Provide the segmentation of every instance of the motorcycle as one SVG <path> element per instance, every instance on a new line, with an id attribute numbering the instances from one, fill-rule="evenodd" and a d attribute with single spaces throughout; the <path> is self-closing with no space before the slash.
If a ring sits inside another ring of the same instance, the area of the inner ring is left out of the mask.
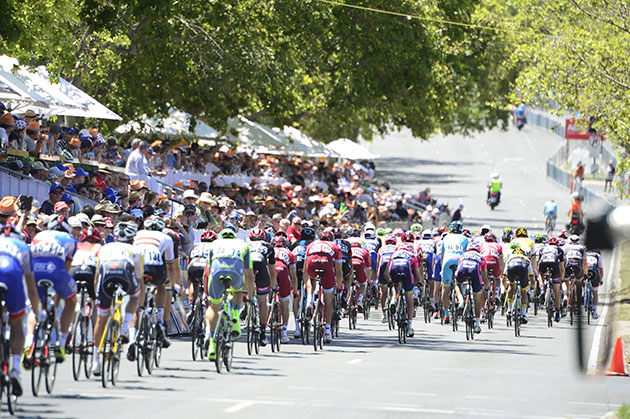
<path id="1" fill-rule="evenodd" d="M 570 222 L 567 227 L 568 231 L 573 235 L 581 235 L 584 230 L 584 225 L 579 217 L 573 216 L 570 221 Z"/>
<path id="2" fill-rule="evenodd" d="M 490 196 L 487 201 L 488 204 L 492 210 L 499 204 L 499 193 L 497 192 L 492 192 L 491 191 Z"/>

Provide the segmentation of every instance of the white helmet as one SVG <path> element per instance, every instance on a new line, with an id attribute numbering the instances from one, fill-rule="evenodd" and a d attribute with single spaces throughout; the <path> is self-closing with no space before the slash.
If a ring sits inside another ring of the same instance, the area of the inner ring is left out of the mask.
<path id="1" fill-rule="evenodd" d="M 491 174 L 490 177 L 492 179 L 497 178 L 501 177 L 500 176 L 498 172 L 495 172 Z"/>
<path id="2" fill-rule="evenodd" d="M 492 231 L 492 229 L 490 225 L 486 224 L 481 227 L 480 231 L 482 235 Z"/>
<path id="3" fill-rule="evenodd" d="M 363 229 L 364 233 L 366 231 L 371 230 L 375 231 L 376 229 L 376 228 L 373 223 L 369 222 L 365 224 Z"/>

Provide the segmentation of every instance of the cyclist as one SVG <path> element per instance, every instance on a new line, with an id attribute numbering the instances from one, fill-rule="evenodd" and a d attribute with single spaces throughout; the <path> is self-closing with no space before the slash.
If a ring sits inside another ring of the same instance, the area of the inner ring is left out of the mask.
<path id="1" fill-rule="evenodd" d="M 487 233 L 492 232 L 492 229 L 490 225 L 486 224 L 482 226 L 479 232 L 481 236 L 485 236 Z"/>
<path id="2" fill-rule="evenodd" d="M 482 305 L 482 292 L 488 282 L 486 261 L 484 257 L 481 253 L 481 245 L 478 243 L 471 243 L 467 246 L 467 250 L 461 255 L 455 276 L 458 288 L 467 280 L 470 279 L 472 284 L 472 289 L 475 306 L 475 333 L 481 333 L 480 321 L 480 317 Z"/>
<path id="3" fill-rule="evenodd" d="M 592 313 L 593 319 L 599 319 L 599 314 L 597 313 L 598 295 L 598 289 L 604 276 L 603 265 L 601 255 L 599 251 L 588 250 L 586 254 L 587 264 L 588 268 L 588 272 L 591 278 L 590 278 L 593 296 L 593 303 L 592 307 L 593 311 Z"/>
<path id="4" fill-rule="evenodd" d="M 296 273 L 297 283 L 296 285 L 298 293 L 294 295 L 293 306 L 294 317 L 296 326 L 294 334 L 294 338 L 301 338 L 301 332 L 298 321 L 299 315 L 298 311 L 299 309 L 299 303 L 300 293 L 302 292 L 303 280 L 303 272 L 305 260 L 306 248 L 316 239 L 315 232 L 312 226 L 308 225 L 303 228 L 301 234 L 301 240 L 297 241 L 292 244 L 291 248 L 296 260 Z"/>
<path id="5" fill-rule="evenodd" d="M 444 317 L 445 323 L 450 323 L 450 317 L 448 309 L 451 291 L 451 284 L 454 272 L 458 265 L 459 259 L 464 252 L 468 245 L 469 239 L 462 234 L 464 224 L 460 221 L 455 221 L 450 224 L 449 229 L 452 232 L 443 238 L 440 251 L 442 264 L 441 276 L 442 280 L 442 301 L 444 309 Z M 459 288 L 456 288 L 458 297 L 460 304 L 464 301 L 459 291 Z"/>
<path id="6" fill-rule="evenodd" d="M 437 288 L 433 280 L 434 264 L 434 260 L 437 250 L 436 243 L 433 239 L 431 230 L 426 229 L 422 232 L 421 239 L 416 242 L 417 254 L 418 257 L 422 257 L 423 270 L 429 283 L 430 302 L 433 309 L 436 310 L 435 302 L 438 298 L 436 290 Z"/>
<path id="7" fill-rule="evenodd" d="M 157 309 L 158 329 L 163 347 L 167 349 L 170 345 L 170 341 L 167 336 L 166 328 L 164 322 L 164 315 L 167 297 L 166 284 L 167 278 L 174 279 L 174 283 L 181 283 L 180 276 L 181 272 L 175 263 L 175 252 L 174 243 L 171 237 L 162 231 L 165 227 L 165 223 L 158 215 L 152 215 L 144 221 L 143 229 L 137 232 L 133 245 L 135 249 L 142 254 L 144 263 L 144 276 L 150 279 L 151 283 L 156 286 L 157 290 L 155 300 Z M 144 287 L 141 287 L 140 301 L 144 301 Z"/>
<path id="8" fill-rule="evenodd" d="M 52 281 L 54 289 L 58 296 L 65 300 L 60 320 L 60 329 L 59 344 L 55 349 L 55 355 L 58 363 L 65 362 L 65 348 L 71 325 L 74 318 L 76 303 L 77 286 L 75 281 L 69 273 L 74 255 L 77 247 L 77 242 L 70 234 L 71 229 L 64 216 L 54 215 L 48 223 L 48 229 L 37 234 L 31 245 L 31 251 L 33 258 L 33 265 L 36 284 L 39 280 L 46 279 Z M 38 287 L 40 301 L 44 299 L 44 291 L 43 287 Z M 33 330 L 28 330 L 30 336 Z"/>
<path id="9" fill-rule="evenodd" d="M 315 270 L 321 270 L 325 271 L 321 275 L 321 286 L 324 294 L 325 314 L 325 342 L 329 344 L 332 340 L 331 327 L 331 321 L 333 312 L 332 301 L 332 293 L 336 287 L 340 288 L 343 281 L 343 262 L 341 249 L 335 242 L 335 236 L 331 230 L 324 230 L 321 235 L 319 240 L 312 243 L 308 246 L 306 253 L 306 259 L 303 279 L 307 285 L 308 302 L 307 311 L 307 315 L 310 319 L 313 311 L 314 299 L 313 295 L 314 285 L 314 280 L 320 274 Z"/>
<path id="10" fill-rule="evenodd" d="M 104 245 L 99 253 L 96 271 L 97 291 L 96 307 L 97 311 L 97 317 L 94 328 L 95 347 L 92 368 L 92 373 L 96 376 L 101 376 L 101 369 L 99 351 L 101 347 L 104 331 L 111 313 L 112 300 L 113 296 L 111 285 L 117 283 L 121 285 L 123 291 L 129 295 L 129 300 L 126 307 L 120 334 L 121 343 L 127 343 L 136 336 L 130 336 L 130 325 L 138 306 L 141 290 L 144 286 L 143 282 L 144 264 L 142 253 L 131 244 L 138 231 L 135 222 L 121 221 L 116 224 L 113 232 L 115 241 Z M 133 344 L 128 351 L 135 351 Z"/>
<path id="11" fill-rule="evenodd" d="M 521 310 L 521 324 L 528 324 L 528 319 L 526 313 L 528 302 L 527 290 L 529 287 L 529 282 L 528 278 L 533 278 L 534 274 L 531 261 L 526 252 L 521 247 L 519 243 L 513 241 L 510 245 L 512 253 L 508 255 L 505 265 L 505 274 L 508 280 L 508 293 L 507 297 L 508 307 L 512 307 L 513 298 L 516 291 L 516 286 L 520 286 L 522 291 Z M 508 312 L 508 316 L 511 314 Z"/>
<path id="12" fill-rule="evenodd" d="M 275 266 L 277 277 L 277 287 L 281 304 L 282 318 L 281 343 L 285 344 L 289 342 L 287 334 L 287 328 L 289 317 L 289 300 L 292 294 L 297 294 L 296 262 L 294 254 L 288 249 L 290 244 L 287 238 L 277 236 L 272 239 L 272 244 L 275 249 Z M 295 330 L 299 330 L 298 326 Z"/>
<path id="13" fill-rule="evenodd" d="M 414 284 L 422 282 L 423 276 L 416 253 L 413 247 L 413 236 L 410 231 L 404 237 L 404 242 L 400 244 L 392 254 L 388 264 L 388 275 L 397 290 L 405 293 L 408 324 L 408 336 L 413 338 L 414 334 L 412 323 L 414 314 L 413 293 Z"/>
<path id="14" fill-rule="evenodd" d="M 90 227 L 81 231 L 80 238 L 80 242 L 77 246 L 77 250 L 74 256 L 70 270 L 70 275 L 74 278 L 77 283 L 81 282 L 85 283 L 88 294 L 92 300 L 96 300 L 95 283 L 95 279 L 98 256 L 102 246 L 102 238 L 100 232 L 96 229 Z"/>
<path id="15" fill-rule="evenodd" d="M 526 256 L 530 259 L 532 268 L 536 271 L 537 266 L 536 255 L 534 252 L 534 241 L 529 238 L 527 230 L 523 226 L 516 229 L 515 237 L 510 243 L 511 244 L 515 242 L 519 244 L 521 249 L 525 252 Z M 534 278 L 532 275 L 530 284 L 532 290 L 535 290 L 535 285 Z"/>
<path id="16" fill-rule="evenodd" d="M 564 252 L 560 246 L 557 238 L 552 237 L 544 247 L 540 250 L 539 255 L 538 270 L 541 282 L 544 274 L 549 271 L 551 275 L 550 280 L 554 290 L 555 298 L 555 321 L 559 323 L 561 315 L 561 284 L 565 274 L 564 259 Z"/>
<path id="17" fill-rule="evenodd" d="M 207 265 L 210 244 L 217 239 L 217 234 L 211 230 L 207 230 L 202 233 L 200 238 L 201 242 L 194 245 L 190 250 L 189 254 L 187 271 L 189 284 L 189 304 L 191 309 L 187 319 L 189 323 L 192 321 L 192 317 L 194 313 L 194 305 L 197 304 L 199 296 L 199 287 L 203 279 L 203 275 Z"/>
<path id="18" fill-rule="evenodd" d="M 373 227 L 373 224 L 369 223 L 365 225 L 363 235 L 363 240 L 368 251 L 370 255 L 370 260 L 372 268 L 377 266 L 378 252 L 381 246 L 381 241 L 377 238 L 375 230 Z M 377 275 L 376 269 L 372 269 L 372 275 L 371 280 L 376 287 Z"/>
<path id="19" fill-rule="evenodd" d="M 434 288 L 433 296 L 436 303 L 441 300 L 441 287 L 442 279 L 441 275 L 442 267 L 442 262 L 441 247 L 442 239 L 447 233 L 441 233 L 439 229 L 435 230 L 434 228 L 433 235 L 433 239 L 436 245 L 436 253 L 434 258 L 433 267 L 433 278 L 435 283 Z M 439 311 L 437 309 L 433 315 L 434 319 L 438 319 L 440 315 Z"/>
<path id="20" fill-rule="evenodd" d="M 344 290 L 345 298 L 341 297 L 341 303 L 343 307 L 348 307 L 348 303 L 349 293 L 346 291 L 350 289 L 351 285 L 353 269 L 352 264 L 352 256 L 351 245 L 349 241 L 343 238 L 343 234 L 340 228 L 336 227 L 332 229 L 332 231 L 335 237 L 335 244 L 340 248 L 342 255 L 342 265 L 344 284 Z"/>
<path id="21" fill-rule="evenodd" d="M 504 254 L 508 254 L 510 252 L 506 251 L 509 250 L 509 244 L 511 241 L 513 237 L 513 230 L 509 227 L 505 227 L 503 231 L 502 240 L 501 240 L 504 244 L 508 244 L 507 248 L 504 248 Z"/>
<path id="22" fill-rule="evenodd" d="M 497 239 L 494 233 L 487 232 L 484 237 L 485 242 L 481 247 L 481 253 L 485 260 L 487 267 L 488 276 L 493 279 L 494 295 L 497 305 L 500 305 L 501 282 L 501 278 L 504 268 L 503 248 L 500 243 L 497 243 Z"/>
<path id="23" fill-rule="evenodd" d="M 13 387 L 13 395 L 21 396 L 23 392 L 20 377 L 20 360 L 23 354 L 25 341 L 23 325 L 24 315 L 26 308 L 26 300 L 25 279 L 33 305 L 33 311 L 39 312 L 38 298 L 34 296 L 36 288 L 32 269 L 31 252 L 24 240 L 24 236 L 16 231 L 14 226 L 6 224 L 2 227 L 3 233 L 0 237 L 0 282 L 6 286 L 5 298 L 5 305 L 9 315 L 10 335 L 9 343 L 11 352 L 11 369 L 8 373 Z"/>
<path id="24" fill-rule="evenodd" d="M 354 271 L 356 280 L 358 284 L 358 291 L 357 304 L 359 312 L 363 312 L 363 301 L 366 290 L 366 287 L 368 280 L 371 276 L 371 258 L 369 252 L 363 247 L 364 243 L 360 240 L 352 242 L 351 247 L 353 269 Z"/>
<path id="25" fill-rule="evenodd" d="M 232 311 L 229 315 L 233 324 L 232 334 L 236 338 L 240 337 L 241 331 L 239 315 L 243 287 L 247 285 L 248 300 L 252 297 L 254 281 L 253 266 L 249 246 L 244 241 L 237 239 L 233 230 L 226 228 L 219 233 L 219 238 L 212 243 L 208 257 L 207 282 L 207 292 L 210 303 L 206 311 L 205 319 L 206 327 L 206 337 L 208 345 L 208 357 L 211 361 L 216 359 L 216 343 L 214 339 L 214 330 L 218 319 L 216 313 L 221 309 L 222 297 L 225 286 L 221 278 L 229 278 L 232 291 L 233 301 Z"/>
<path id="26" fill-rule="evenodd" d="M 569 243 L 564 247 L 565 259 L 565 282 L 569 287 L 568 281 L 569 277 L 573 275 L 576 281 L 576 294 L 578 302 L 582 301 L 581 297 L 582 293 L 581 291 L 582 287 L 584 274 L 588 271 L 587 259 L 586 254 L 586 249 L 583 245 L 579 244 L 579 236 L 575 235 L 571 235 L 569 238 Z"/>
<path id="27" fill-rule="evenodd" d="M 555 222 L 557 217 L 557 205 L 553 199 L 552 199 L 544 203 L 543 213 L 545 217 L 545 229 L 548 231 L 553 231 L 553 226 L 555 226 Z"/>
<path id="28" fill-rule="evenodd" d="M 264 347 L 267 343 L 266 336 L 266 329 L 267 321 L 269 316 L 268 295 L 271 289 L 275 289 L 277 285 L 276 258 L 274 247 L 269 243 L 265 241 L 266 234 L 261 228 L 255 228 L 250 231 L 249 237 L 250 241 L 249 248 L 254 274 L 256 286 L 256 292 L 260 313 L 260 324 L 261 330 L 259 340 L 259 344 Z M 275 238 L 284 236 L 276 234 Z"/>
<path id="29" fill-rule="evenodd" d="M 379 250 L 377 263 L 378 275 L 378 282 L 381 288 L 381 292 L 380 301 L 383 314 L 382 322 L 387 323 L 386 310 L 386 304 L 389 282 L 388 271 L 387 267 L 391 258 L 391 255 L 395 252 L 397 240 L 395 236 L 389 235 L 383 239 L 384 244 Z"/>

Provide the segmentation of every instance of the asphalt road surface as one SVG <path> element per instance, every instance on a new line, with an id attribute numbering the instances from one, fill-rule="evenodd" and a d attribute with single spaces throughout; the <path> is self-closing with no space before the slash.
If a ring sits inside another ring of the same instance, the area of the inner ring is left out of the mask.
<path id="1" fill-rule="evenodd" d="M 53 394 L 35 398 L 30 395 L 30 376 L 24 373 L 25 396 L 21 398 L 19 408 L 21 417 L 89 418 L 134 417 L 224 417 L 243 415 L 286 417 L 414 417 L 599 417 L 630 400 L 630 378 L 583 376 L 576 368 L 576 333 L 565 318 L 550 330 L 542 316 L 531 316 L 519 339 L 506 327 L 504 318 L 498 317 L 494 330 L 483 329 L 473 342 L 466 342 L 465 331 L 452 332 L 451 327 L 435 323 L 425 324 L 420 316 L 414 323 L 416 336 L 403 345 L 398 344 L 396 333 L 381 324 L 380 312 L 367 321 L 360 319 L 357 330 L 349 331 L 344 319 L 339 338 L 319 352 L 294 340 L 278 354 L 272 354 L 269 347 L 262 349 L 259 356 L 248 356 L 242 337 L 236 348 L 233 372 L 219 375 L 208 361 L 191 361 L 189 338 L 177 338 L 163 356 L 163 366 L 148 377 L 137 378 L 134 364 L 124 362 L 117 387 L 104 389 L 97 380 L 73 382 L 70 365 L 61 365 Z M 569 197 L 565 190 L 547 181 L 544 174 L 544 160 L 558 145 L 554 137 L 529 127 L 523 132 L 487 132 L 472 139 L 459 137 L 436 138 L 429 143 L 416 142 L 406 131 L 389 136 L 386 141 L 377 140 L 369 147 L 383 157 L 378 173 L 400 189 L 415 193 L 429 185 L 438 199 L 465 206 L 464 220 L 470 225 L 490 223 L 497 230 L 506 225 L 534 228 L 542 226 L 542 207 L 545 200 L 553 196 L 560 204 L 560 212 L 567 210 Z M 492 171 L 501 172 L 505 186 L 502 204 L 493 212 L 485 204 L 485 182 Z M 602 320 L 601 326 L 588 326 L 584 358 L 599 357 L 592 335 L 602 333 L 606 326 Z M 610 258 L 606 255 L 607 271 Z"/>

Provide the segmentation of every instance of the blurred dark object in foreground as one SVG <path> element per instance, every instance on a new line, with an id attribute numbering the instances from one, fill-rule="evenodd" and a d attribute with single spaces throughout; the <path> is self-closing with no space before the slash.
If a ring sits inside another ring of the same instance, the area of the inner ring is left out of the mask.
<path id="1" fill-rule="evenodd" d="M 630 239 L 630 206 L 622 206 L 612 210 L 596 212 L 587 219 L 585 234 L 585 246 L 589 249 L 605 249 L 610 250 L 614 248 L 615 244 L 621 241 Z"/>

